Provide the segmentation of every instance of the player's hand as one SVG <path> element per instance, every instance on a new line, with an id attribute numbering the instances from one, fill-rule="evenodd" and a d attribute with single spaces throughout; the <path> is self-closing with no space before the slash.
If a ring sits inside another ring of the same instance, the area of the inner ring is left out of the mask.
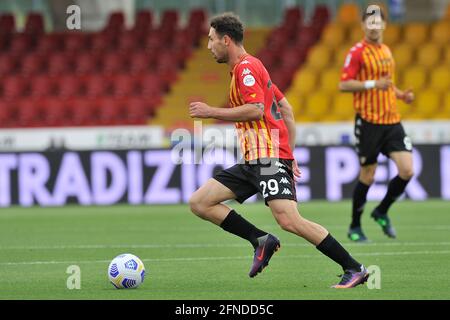
<path id="1" fill-rule="evenodd" d="M 211 111 L 212 107 L 211 107 L 206 104 L 202 102 L 191 102 L 190 105 L 189 112 L 191 117 L 194 118 L 210 118 L 212 113 Z"/>
<path id="2" fill-rule="evenodd" d="M 391 79 L 389 78 L 391 77 L 383 77 L 378 80 L 376 80 L 375 85 L 376 88 L 378 89 L 385 90 L 389 89 L 392 85 L 393 84 Z"/>
<path id="3" fill-rule="evenodd" d="M 405 103 L 410 104 L 414 101 L 415 97 L 415 96 L 411 89 L 407 89 L 409 90 L 404 91 L 402 97 L 402 99 Z"/>
<path id="4" fill-rule="evenodd" d="M 301 176 L 301 172 L 298 166 L 298 164 L 296 160 L 294 159 L 292 164 L 292 168 L 295 179 L 298 180 Z"/>

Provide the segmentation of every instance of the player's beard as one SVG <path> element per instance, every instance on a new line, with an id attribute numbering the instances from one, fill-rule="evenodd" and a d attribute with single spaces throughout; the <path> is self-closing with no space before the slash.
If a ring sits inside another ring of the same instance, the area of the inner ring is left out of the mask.
<path id="1" fill-rule="evenodd" d="M 217 62 L 218 63 L 228 63 L 229 57 L 228 58 L 228 54 L 226 51 L 222 56 L 214 55 Z"/>

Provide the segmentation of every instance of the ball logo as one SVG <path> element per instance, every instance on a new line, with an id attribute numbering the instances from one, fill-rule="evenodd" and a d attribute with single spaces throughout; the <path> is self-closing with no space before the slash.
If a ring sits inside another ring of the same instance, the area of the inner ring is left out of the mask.
<path id="1" fill-rule="evenodd" d="M 137 270 L 138 265 L 136 261 L 132 260 L 128 260 L 130 261 L 125 262 L 125 268 L 128 269 Z"/>
<path id="2" fill-rule="evenodd" d="M 248 74 L 250 75 L 245 76 L 243 80 L 244 85 L 249 87 L 253 86 L 256 82 L 255 78 L 252 75 Z"/>

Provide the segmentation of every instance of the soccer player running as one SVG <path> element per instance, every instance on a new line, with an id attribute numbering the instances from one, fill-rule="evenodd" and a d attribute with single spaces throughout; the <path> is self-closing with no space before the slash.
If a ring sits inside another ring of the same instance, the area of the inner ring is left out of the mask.
<path id="1" fill-rule="evenodd" d="M 394 61 L 390 49 L 382 42 L 383 31 L 386 25 L 384 13 L 378 6 L 369 6 L 364 12 L 362 18 L 362 25 L 365 35 L 363 40 L 350 49 L 343 68 L 340 85 L 340 90 L 344 92 L 352 92 L 354 99 L 354 108 L 356 112 L 355 123 L 356 151 L 359 157 L 360 167 L 359 180 L 353 192 L 352 213 L 352 221 L 347 235 L 354 242 L 364 242 L 368 240 L 361 228 L 361 217 L 366 201 L 366 197 L 370 186 L 373 182 L 377 164 L 377 158 L 380 152 L 394 161 L 399 174 L 389 182 L 386 195 L 379 205 L 373 210 L 371 217 L 379 224 L 386 235 L 391 238 L 396 238 L 396 233 L 387 214 L 388 210 L 395 201 L 404 191 L 413 174 L 412 146 L 410 138 L 406 135 L 400 120 L 400 115 L 397 109 L 397 98 L 409 104 L 414 100 L 414 95 L 411 90 L 401 91 L 394 85 Z"/>
<path id="2" fill-rule="evenodd" d="M 334 288 L 350 288 L 365 282 L 368 277 L 367 269 L 353 258 L 329 233 L 325 228 L 302 217 L 297 210 L 295 183 L 294 175 L 299 177 L 300 173 L 292 153 L 295 143 L 295 126 L 291 106 L 272 82 L 268 73 L 260 60 L 246 53 L 243 44 L 243 25 L 237 16 L 231 13 L 226 13 L 213 18 L 210 24 L 208 48 L 218 63 L 225 63 L 229 65 L 231 78 L 230 95 L 230 108 L 213 107 L 201 102 L 190 103 L 190 116 L 194 118 L 210 118 L 234 122 L 239 135 L 245 162 L 219 172 L 196 191 L 190 199 L 190 208 L 196 215 L 217 225 L 229 232 L 249 241 L 254 248 L 254 257 L 249 276 L 254 277 L 267 266 L 272 256 L 280 246 L 280 240 L 273 235 L 259 229 L 222 202 L 233 199 L 241 203 L 254 194 L 261 193 L 280 227 L 301 237 L 315 245 L 317 249 L 340 265 L 345 270 L 341 280 Z M 270 175 L 265 174 L 274 168 Z"/>

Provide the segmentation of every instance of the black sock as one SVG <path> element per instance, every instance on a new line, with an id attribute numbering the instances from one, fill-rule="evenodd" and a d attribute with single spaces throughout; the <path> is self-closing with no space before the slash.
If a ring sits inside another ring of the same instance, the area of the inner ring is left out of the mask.
<path id="1" fill-rule="evenodd" d="M 356 185 L 353 193 L 352 212 L 352 217 L 351 228 L 359 227 L 361 224 L 360 219 L 361 221 L 361 216 L 363 212 L 367 197 L 367 194 L 370 186 L 369 186 L 365 184 L 360 181 L 358 181 L 357 185 Z"/>
<path id="2" fill-rule="evenodd" d="M 251 242 L 255 249 L 259 244 L 257 239 L 262 236 L 267 235 L 267 233 L 257 228 L 232 209 L 230 212 L 221 224 L 220 227 L 227 231 L 231 233 L 247 240 Z"/>
<path id="3" fill-rule="evenodd" d="M 317 249 L 334 261 L 340 265 L 344 270 L 351 270 L 360 271 L 361 264 L 354 260 L 352 256 L 341 246 L 339 242 L 332 237 L 329 233 L 325 238 L 320 244 L 316 246 Z"/>
<path id="4" fill-rule="evenodd" d="M 376 209 L 379 213 L 383 214 L 387 214 L 387 212 L 390 207 L 396 200 L 404 191 L 409 181 L 410 180 L 404 180 L 397 175 L 397 176 L 392 179 L 389 183 L 387 192 L 384 198 L 380 204 Z"/>

